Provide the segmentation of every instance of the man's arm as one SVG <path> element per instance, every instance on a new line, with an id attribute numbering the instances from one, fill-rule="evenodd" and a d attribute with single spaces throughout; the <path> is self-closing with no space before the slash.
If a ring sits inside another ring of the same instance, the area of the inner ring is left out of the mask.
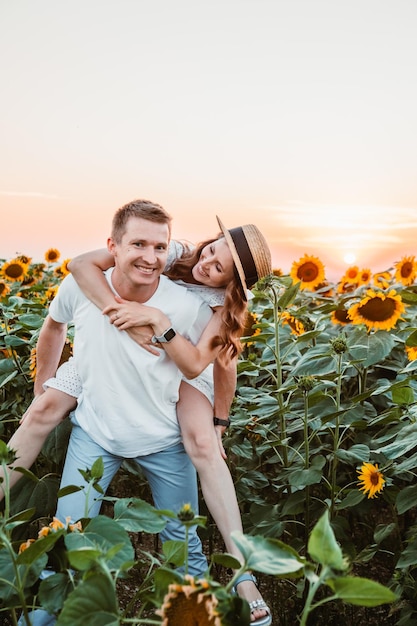
<path id="1" fill-rule="evenodd" d="M 54 376 L 58 367 L 67 334 L 67 324 L 56 322 L 48 315 L 45 319 L 40 332 L 36 348 L 36 376 L 34 386 L 34 396 L 40 395 L 44 391 L 42 385 L 49 378 Z"/>

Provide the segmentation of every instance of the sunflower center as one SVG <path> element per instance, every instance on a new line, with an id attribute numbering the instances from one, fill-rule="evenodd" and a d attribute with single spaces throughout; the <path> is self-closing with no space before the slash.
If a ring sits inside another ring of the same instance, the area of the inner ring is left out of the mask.
<path id="1" fill-rule="evenodd" d="M 344 309 L 336 309 L 334 312 L 335 318 L 340 322 L 344 323 L 348 323 L 351 321 L 348 315 L 348 312 Z"/>
<path id="2" fill-rule="evenodd" d="M 314 281 L 317 277 L 319 273 L 319 269 L 316 264 L 310 261 L 307 261 L 301 265 L 298 269 L 297 273 L 297 277 L 304 282 L 310 282 Z"/>
<path id="3" fill-rule="evenodd" d="M 383 300 L 377 297 L 378 298 L 373 298 L 359 308 L 359 312 L 365 319 L 376 322 L 379 321 L 381 322 L 390 319 L 392 315 L 396 312 L 396 301 L 391 298 L 386 298 Z"/>
<path id="4" fill-rule="evenodd" d="M 372 472 L 370 475 L 370 482 L 371 482 L 373 486 L 377 486 L 379 483 L 379 472 Z"/>
<path id="5" fill-rule="evenodd" d="M 412 274 L 413 270 L 413 264 L 409 262 L 406 262 L 402 265 L 401 270 L 401 275 L 403 278 L 407 278 Z"/>
<path id="6" fill-rule="evenodd" d="M 19 278 L 20 276 L 24 275 L 24 268 L 18 263 L 13 263 L 9 265 L 5 271 L 6 275 L 13 279 Z"/>

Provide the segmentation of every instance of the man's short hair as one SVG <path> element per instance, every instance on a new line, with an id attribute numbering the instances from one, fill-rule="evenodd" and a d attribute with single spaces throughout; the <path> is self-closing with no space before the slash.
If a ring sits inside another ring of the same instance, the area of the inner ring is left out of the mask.
<path id="1" fill-rule="evenodd" d="M 137 199 L 126 204 L 117 210 L 113 218 L 112 223 L 111 237 L 116 243 L 120 243 L 123 236 L 126 230 L 127 221 L 132 217 L 141 218 L 150 221 L 162 224 L 167 224 L 169 232 L 169 236 L 171 236 L 171 226 L 172 218 L 162 206 L 147 200 Z"/>

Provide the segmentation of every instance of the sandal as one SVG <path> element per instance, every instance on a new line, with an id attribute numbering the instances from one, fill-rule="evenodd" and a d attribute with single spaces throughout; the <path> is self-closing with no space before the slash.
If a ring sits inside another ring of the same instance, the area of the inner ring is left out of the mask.
<path id="1" fill-rule="evenodd" d="M 270 609 L 263 599 L 258 599 L 248 603 L 250 608 L 251 613 L 255 610 L 262 610 L 267 613 L 265 616 L 261 617 L 254 621 L 250 622 L 250 626 L 270 626 L 272 622 L 271 610 Z M 238 577 L 232 589 L 232 593 L 237 596 L 237 587 L 241 582 L 248 581 L 252 581 L 257 587 L 257 579 L 253 574 L 245 573 Z"/>

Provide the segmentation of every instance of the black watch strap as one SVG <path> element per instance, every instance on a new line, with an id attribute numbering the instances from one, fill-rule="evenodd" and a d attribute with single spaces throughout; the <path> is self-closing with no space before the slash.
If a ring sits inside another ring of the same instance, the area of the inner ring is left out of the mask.
<path id="1" fill-rule="evenodd" d="M 226 420 L 215 417 L 214 416 L 213 421 L 215 426 L 221 426 L 226 427 L 226 428 L 230 426 L 230 421 L 231 420 L 227 419 Z"/>

